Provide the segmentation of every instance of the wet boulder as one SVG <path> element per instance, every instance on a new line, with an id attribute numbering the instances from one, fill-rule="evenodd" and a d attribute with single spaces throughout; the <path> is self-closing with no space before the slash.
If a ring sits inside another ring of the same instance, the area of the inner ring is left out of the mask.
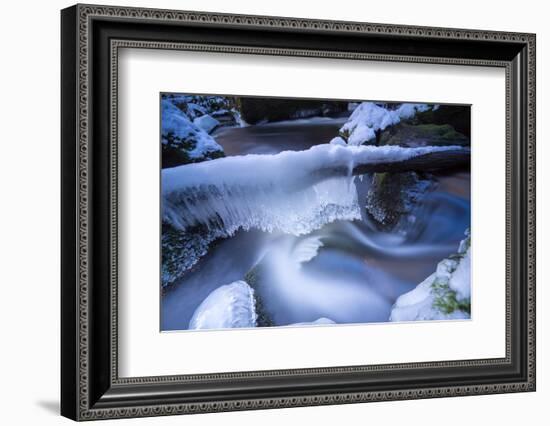
<path id="1" fill-rule="evenodd" d="M 162 262 L 161 277 L 162 289 L 168 289 L 173 285 L 187 272 L 193 268 L 208 251 L 211 244 L 216 240 L 217 236 L 211 232 L 210 233 L 205 225 L 199 225 L 182 230 L 176 228 L 168 223 L 162 222 L 161 245 L 161 252 Z"/>
<path id="2" fill-rule="evenodd" d="M 371 178 L 371 183 L 366 196 L 366 204 L 365 206 L 367 215 L 379 230 L 388 232 L 398 230 L 407 230 L 415 225 L 414 207 L 419 203 L 426 193 L 435 188 L 435 184 L 429 175 L 421 174 L 414 172 L 407 172 L 405 173 L 374 173 Z"/>

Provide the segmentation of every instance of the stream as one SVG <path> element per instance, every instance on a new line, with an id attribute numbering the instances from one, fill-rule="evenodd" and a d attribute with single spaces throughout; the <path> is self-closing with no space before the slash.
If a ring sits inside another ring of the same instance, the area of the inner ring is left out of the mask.
<path id="1" fill-rule="evenodd" d="M 221 286 L 240 279 L 260 261 L 267 274 L 255 290 L 262 303 L 262 308 L 276 326 L 315 321 L 320 318 L 328 318 L 338 323 L 366 323 L 387 321 L 393 304 L 398 296 L 412 289 L 435 271 L 438 262 L 456 251 L 465 229 L 470 226 L 470 176 L 467 171 L 436 175 L 437 188 L 428 193 L 414 209 L 415 221 L 407 231 L 390 233 L 378 231 L 365 214 L 360 220 L 332 222 L 307 235 L 297 236 L 253 230 L 237 231 L 232 237 L 214 242 L 206 256 L 169 290 L 162 295 L 161 330 L 186 330 L 194 311 L 212 291 Z M 327 143 L 337 134 L 345 119 L 312 118 L 244 127 L 221 128 L 212 135 L 228 156 L 252 154 L 274 154 L 287 150 L 305 150 L 316 144 Z M 297 260 L 297 247 L 307 247 L 319 241 L 318 254 L 309 261 L 300 264 Z M 352 177 L 362 211 L 369 186 L 369 178 Z"/>

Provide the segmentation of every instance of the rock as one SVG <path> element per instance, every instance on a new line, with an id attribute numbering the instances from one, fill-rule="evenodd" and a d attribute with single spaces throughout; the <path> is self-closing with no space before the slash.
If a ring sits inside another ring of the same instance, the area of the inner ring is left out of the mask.
<path id="1" fill-rule="evenodd" d="M 415 172 L 408 172 L 404 173 L 374 173 L 372 176 L 371 184 L 366 197 L 366 211 L 368 218 L 369 216 L 381 231 L 393 231 L 399 223 L 409 223 L 414 220 L 414 217 L 410 216 L 415 206 L 427 192 L 435 187 L 434 181 L 425 175 L 421 175 Z"/>
<path id="2" fill-rule="evenodd" d="M 199 117 L 198 117 L 193 120 L 193 124 L 210 134 L 215 129 L 220 125 L 220 122 L 214 118 L 207 114 L 204 115 Z"/>
<path id="3" fill-rule="evenodd" d="M 222 149 L 209 149 L 198 152 L 197 150 L 198 142 L 194 135 L 190 135 L 184 139 L 176 137 L 172 134 L 168 134 L 162 136 L 162 168 L 176 167 L 176 166 L 220 158 L 226 156 Z"/>
<path id="4" fill-rule="evenodd" d="M 325 101 L 321 102 L 317 100 L 272 98 L 241 97 L 237 99 L 237 108 L 246 122 L 252 124 L 256 124 L 260 122 L 273 122 L 291 119 L 312 117 L 317 116 L 335 116 L 342 112 L 347 111 L 348 103 L 339 101 Z"/>
<path id="5" fill-rule="evenodd" d="M 450 125 L 458 132 L 468 136 L 471 134 L 471 129 L 470 106 L 450 105 L 440 105 L 438 108 L 418 113 L 411 122 L 414 124 L 446 124 Z"/>
<path id="6" fill-rule="evenodd" d="M 250 286 L 254 291 L 256 306 L 255 304 L 256 314 L 256 321 L 257 327 L 268 327 L 276 325 L 267 311 L 263 302 L 259 289 L 261 286 L 262 267 L 260 263 L 254 267 L 245 275 L 244 279 Z"/>
<path id="7" fill-rule="evenodd" d="M 222 147 L 204 130 L 191 121 L 190 117 L 186 114 L 170 100 L 164 98 L 161 102 L 161 125 L 162 167 L 165 168 L 223 157 L 224 153 Z M 209 127 L 213 122 L 207 119 L 200 119 L 199 124 Z"/>
<path id="8" fill-rule="evenodd" d="M 202 256 L 207 253 L 210 245 L 216 238 L 213 234 L 209 233 L 205 227 L 201 225 L 181 231 L 166 223 L 162 223 L 161 246 L 161 279 L 163 289 L 167 289 L 172 285 L 188 271 L 196 265 Z"/>
<path id="9" fill-rule="evenodd" d="M 173 94 L 164 94 L 162 99 L 169 101 L 183 112 L 187 116 L 192 120 L 203 115 L 208 114 L 217 119 L 216 115 L 221 115 L 235 109 L 235 98 L 228 96 L 213 96 L 195 95 Z"/>
<path id="10" fill-rule="evenodd" d="M 380 145 L 395 145 L 405 147 L 436 146 L 469 146 L 470 142 L 469 138 L 458 132 L 450 124 L 413 124 L 402 122 L 383 131 L 380 137 Z"/>
<path id="11" fill-rule="evenodd" d="M 218 121 L 220 127 L 227 127 L 240 126 L 241 124 L 240 114 L 236 110 L 233 109 L 229 110 L 221 110 L 212 112 L 211 115 L 214 119 Z"/>
<path id="12" fill-rule="evenodd" d="M 406 321 L 452 319 L 470 319 L 471 304 L 470 299 L 470 289 L 471 285 L 470 278 L 470 237 L 469 230 L 465 230 L 466 237 L 461 243 L 457 253 L 439 263 L 435 272 L 411 291 L 400 296 L 395 302 L 390 315 L 390 321 Z"/>

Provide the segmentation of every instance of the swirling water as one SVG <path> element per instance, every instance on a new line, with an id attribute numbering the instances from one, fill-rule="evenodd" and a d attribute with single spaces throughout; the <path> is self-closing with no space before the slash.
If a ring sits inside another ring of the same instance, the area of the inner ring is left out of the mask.
<path id="1" fill-rule="evenodd" d="M 449 175 L 436 176 L 438 187 L 429 193 L 415 209 L 416 222 L 407 229 L 390 233 L 377 231 L 365 215 L 351 214 L 343 220 L 328 220 L 324 225 L 307 228 L 298 236 L 278 231 L 260 230 L 253 228 L 232 230 L 231 237 L 216 242 L 204 258 L 162 297 L 161 330 L 186 330 L 194 311 L 211 292 L 222 285 L 243 279 L 244 275 L 260 261 L 265 271 L 264 278 L 255 290 L 262 301 L 263 308 L 276 326 L 313 321 L 322 317 L 329 318 L 337 323 L 358 323 L 388 321 L 392 304 L 398 296 L 410 290 L 434 271 L 438 262 L 455 251 L 465 229 L 470 226 L 469 173 L 462 172 Z M 305 149 L 317 143 L 330 140 L 340 126 L 340 121 L 317 123 L 300 120 L 295 123 L 224 129 L 214 136 L 229 154 L 236 155 L 255 153 L 273 154 L 288 149 Z M 313 260 L 302 263 L 296 261 L 296 248 L 304 239 L 317 237 L 323 243 Z M 355 177 L 352 184 L 362 211 L 364 207 L 364 195 L 368 189 L 368 180 Z"/>

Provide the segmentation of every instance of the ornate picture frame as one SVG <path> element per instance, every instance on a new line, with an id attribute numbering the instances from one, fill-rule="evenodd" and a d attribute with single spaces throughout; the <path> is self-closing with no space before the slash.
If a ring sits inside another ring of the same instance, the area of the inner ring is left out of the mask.
<path id="1" fill-rule="evenodd" d="M 335 404 L 530 391 L 535 391 L 535 34 L 269 17 L 88 5 L 77 5 L 61 11 L 62 99 L 62 264 L 61 305 L 62 335 L 61 414 L 75 420 L 85 420 Z M 502 358 L 373 365 L 143 377 L 119 377 L 117 295 L 118 223 L 117 124 L 118 56 L 120 48 L 179 50 L 396 62 L 498 67 L 506 72 L 506 356 Z"/>

